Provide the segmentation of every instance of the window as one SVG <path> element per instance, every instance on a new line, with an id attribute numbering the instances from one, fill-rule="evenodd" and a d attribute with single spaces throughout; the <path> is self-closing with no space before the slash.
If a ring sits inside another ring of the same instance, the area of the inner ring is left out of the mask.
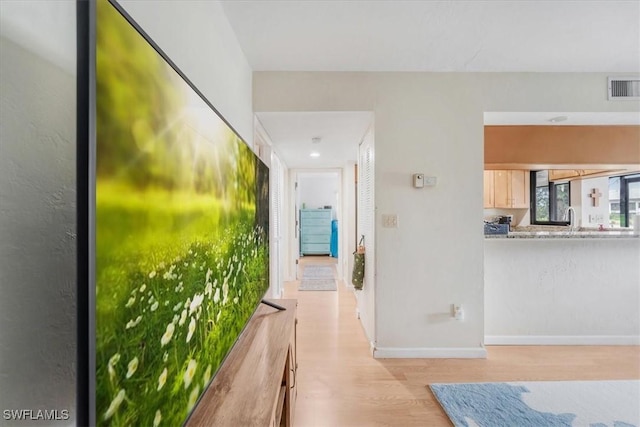
<path id="1" fill-rule="evenodd" d="M 536 224 L 559 225 L 569 225 L 569 219 L 567 216 L 567 209 L 570 205 L 570 186 L 569 182 L 558 183 L 549 181 L 548 176 L 548 170 L 531 171 L 531 193 L 533 197 L 531 211 L 531 223 Z"/>
<path id="2" fill-rule="evenodd" d="M 613 177 L 609 179 L 609 215 L 611 227 L 633 227 L 636 215 L 640 214 L 640 174 L 634 174 L 623 176 Z"/>

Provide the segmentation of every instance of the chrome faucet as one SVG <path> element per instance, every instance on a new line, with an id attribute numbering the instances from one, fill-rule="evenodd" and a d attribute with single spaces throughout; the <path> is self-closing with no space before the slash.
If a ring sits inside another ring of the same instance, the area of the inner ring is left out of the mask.
<path id="1" fill-rule="evenodd" d="M 570 231 L 573 231 L 577 229 L 577 221 L 575 209 L 573 207 L 569 206 L 566 210 L 565 215 L 566 219 L 569 221 L 569 225 Z"/>

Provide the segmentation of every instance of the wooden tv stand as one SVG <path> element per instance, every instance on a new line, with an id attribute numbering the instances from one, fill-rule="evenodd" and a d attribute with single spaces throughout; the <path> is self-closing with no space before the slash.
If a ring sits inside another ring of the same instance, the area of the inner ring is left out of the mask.
<path id="1" fill-rule="evenodd" d="M 259 306 L 185 425 L 186 427 L 207 426 L 292 426 L 297 391 L 296 384 L 297 365 L 296 352 L 296 316 L 297 300 L 275 300 L 276 303 L 285 307 L 286 311 L 280 311 L 263 304 Z"/>

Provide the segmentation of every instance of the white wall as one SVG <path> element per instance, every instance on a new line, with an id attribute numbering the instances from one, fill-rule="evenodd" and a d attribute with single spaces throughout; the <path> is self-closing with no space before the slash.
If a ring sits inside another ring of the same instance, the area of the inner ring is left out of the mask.
<path id="1" fill-rule="evenodd" d="M 603 239 L 576 238 L 572 239 L 487 239 L 485 243 L 485 328 L 488 343 L 501 344 L 640 344 L 640 271 L 637 267 L 640 256 L 640 239 Z"/>
<path id="2" fill-rule="evenodd" d="M 580 180 L 571 182 L 571 194 L 573 199 L 574 192 L 579 201 L 581 224 L 584 227 L 598 227 L 601 223 L 605 227 L 609 227 L 609 177 L 599 177 Z M 593 189 L 597 189 L 601 195 L 599 199 L 599 206 L 593 206 L 593 199 L 589 195 Z M 603 220 L 598 220 L 599 216 Z"/>
<path id="3" fill-rule="evenodd" d="M 220 3 L 216 1 L 178 0 L 167 0 L 156 2 L 133 0 L 121 0 L 120 2 L 127 11 L 198 88 L 250 146 L 253 140 L 252 83 L 252 72 Z"/>
<path id="4" fill-rule="evenodd" d="M 304 202 L 307 209 L 314 209 L 321 208 L 325 206 L 332 206 L 334 220 L 336 217 L 336 211 L 338 207 L 338 202 L 337 198 L 339 193 L 339 175 L 336 173 L 306 173 L 302 172 L 298 174 L 298 180 L 300 192 L 300 197 L 301 207 Z"/>
<path id="5" fill-rule="evenodd" d="M 416 356 L 470 354 L 481 356 L 484 336 L 483 229 L 469 217 L 481 218 L 483 214 L 482 190 L 483 168 L 483 113 L 489 111 L 640 111 L 639 102 L 607 102 L 606 97 L 607 75 L 594 73 L 405 73 L 255 72 L 254 77 L 254 110 L 259 111 L 374 111 L 376 139 L 376 336 L 377 346 Z M 411 185 L 411 174 L 417 171 L 438 177 L 438 186 L 417 191 Z M 396 229 L 381 228 L 380 213 L 398 213 L 400 227 Z M 450 321 L 450 306 L 454 303 L 464 304 L 465 322 Z"/>
<path id="6" fill-rule="evenodd" d="M 75 173 L 76 79 L 72 73 L 0 36 L 0 343 L 0 411 L 26 409 L 69 410 L 72 420 L 75 414 L 76 288 L 76 202 Z M 23 422 L 5 420 L 2 416 L 1 425 L 27 425 Z M 71 421 L 60 421 L 55 425 L 69 425 Z M 73 27 L 59 30 L 75 32 Z M 74 51 L 75 42 L 67 48 Z M 33 7 L 44 6 L 34 2 Z"/>

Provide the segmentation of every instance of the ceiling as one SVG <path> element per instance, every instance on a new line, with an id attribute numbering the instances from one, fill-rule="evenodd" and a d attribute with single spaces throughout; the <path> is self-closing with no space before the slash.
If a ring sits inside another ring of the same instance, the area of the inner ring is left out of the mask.
<path id="1" fill-rule="evenodd" d="M 394 0 L 324 1 L 309 0 L 287 1 L 261 0 L 222 1 L 224 10 L 252 69 L 256 71 L 355 71 L 564 72 L 640 72 L 640 1 L 499 0 L 419 1 Z"/>
<path id="2" fill-rule="evenodd" d="M 256 71 L 330 71 L 537 72 L 605 72 L 640 73 L 640 1 L 493 0 L 423 1 L 346 0 L 320 1 L 231 0 L 222 2 L 224 10 L 252 69 Z M 357 145 L 373 119 L 371 113 L 259 113 L 259 118 L 287 165 L 293 168 L 335 167 L 356 159 Z M 582 124 L 640 124 L 638 113 L 509 113 L 493 112 L 485 114 L 485 124 L 577 125 Z M 548 120 L 557 116 L 567 116 L 567 120 L 555 123 Z M 320 152 L 320 158 L 308 157 L 313 148 Z M 323 138 L 317 146 L 310 142 L 315 135 Z"/>
<path id="3" fill-rule="evenodd" d="M 256 114 L 259 120 L 272 141 L 279 155 L 289 168 L 311 169 L 316 168 L 335 168 L 344 166 L 347 161 L 356 161 L 358 146 L 373 120 L 373 112 L 322 112 L 272 113 L 265 112 Z M 319 157 L 310 157 L 312 151 L 318 152 Z M 313 143 L 312 138 L 320 138 L 320 143 Z"/>

